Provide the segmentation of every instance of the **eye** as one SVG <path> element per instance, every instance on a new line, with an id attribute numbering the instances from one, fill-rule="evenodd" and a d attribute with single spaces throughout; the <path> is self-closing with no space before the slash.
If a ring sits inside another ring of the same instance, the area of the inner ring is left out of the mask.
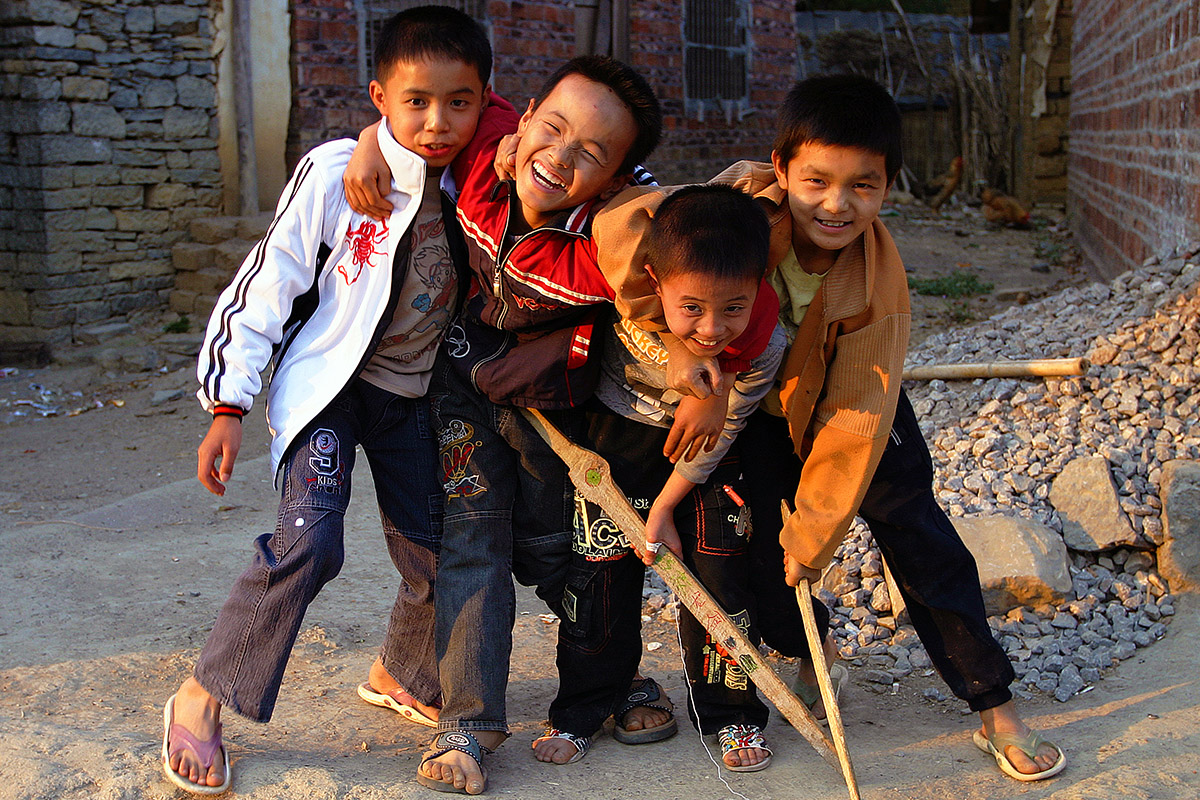
<path id="1" fill-rule="evenodd" d="M 860 182 L 853 185 L 857 189 L 869 190 L 873 190 L 877 188 L 874 184 L 868 183 Z"/>
<path id="2" fill-rule="evenodd" d="M 817 178 L 808 178 L 804 181 L 816 187 L 823 187 L 825 184 L 824 180 Z"/>
<path id="3" fill-rule="evenodd" d="M 603 166 L 603 163 L 600 158 L 598 154 L 586 149 L 582 149 L 582 153 L 593 163 L 598 166 Z"/>
<path id="4" fill-rule="evenodd" d="M 561 133 L 560 129 L 554 124 L 548 121 L 543 122 L 553 133 L 557 134 Z"/>
<path id="5" fill-rule="evenodd" d="M 702 309 L 697 304 L 691 303 L 681 305 L 681 309 L 686 313 L 692 315 L 698 315 L 702 313 Z"/>
<path id="6" fill-rule="evenodd" d="M 410 98 L 407 102 L 407 104 L 414 108 L 423 108 L 427 106 L 427 102 L 422 98 Z"/>
<path id="7" fill-rule="evenodd" d="M 726 314 L 733 316 L 739 315 L 745 311 L 746 307 L 741 304 L 734 304 L 726 307 Z"/>
<path id="8" fill-rule="evenodd" d="M 458 109 L 464 109 L 470 106 L 469 100 L 459 98 L 451 101 L 451 107 Z"/>

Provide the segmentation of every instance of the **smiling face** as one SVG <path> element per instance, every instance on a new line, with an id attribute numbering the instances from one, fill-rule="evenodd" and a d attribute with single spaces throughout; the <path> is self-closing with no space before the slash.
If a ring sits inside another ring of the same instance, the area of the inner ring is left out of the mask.
<path id="1" fill-rule="evenodd" d="M 715 357 L 744 332 L 750 321 L 752 308 L 757 294 L 759 282 L 752 277 L 722 278 L 696 272 L 676 271 L 663 281 L 654 280 L 655 291 L 662 303 L 667 327 L 695 355 L 702 358 Z M 654 270 L 647 266 L 652 278 Z"/>
<path id="2" fill-rule="evenodd" d="M 535 109 L 532 104 L 521 118 L 515 168 L 516 191 L 521 205 L 525 223 L 532 229 L 545 225 L 559 212 L 594 198 L 611 196 L 626 183 L 627 176 L 616 174 L 636 137 L 636 127 L 631 111 L 609 87 L 574 73 L 565 76 Z"/>
<path id="3" fill-rule="evenodd" d="M 809 272 L 825 272 L 835 259 L 838 251 L 853 242 L 877 217 L 887 194 L 886 162 L 883 154 L 850 147 L 810 142 L 799 146 L 793 158 L 784 165 L 776 152 L 771 155 L 778 182 L 787 193 L 792 222 L 792 242 L 799 262 Z"/>
<path id="4" fill-rule="evenodd" d="M 443 59 L 428 59 L 417 61 L 398 61 L 390 67 L 383 82 L 372 81 L 369 88 L 371 99 L 381 113 L 387 117 L 393 135 L 399 144 L 420 156 L 433 168 L 446 167 L 467 144 L 475 132 L 484 104 L 486 90 L 475 67 L 462 61 Z"/>

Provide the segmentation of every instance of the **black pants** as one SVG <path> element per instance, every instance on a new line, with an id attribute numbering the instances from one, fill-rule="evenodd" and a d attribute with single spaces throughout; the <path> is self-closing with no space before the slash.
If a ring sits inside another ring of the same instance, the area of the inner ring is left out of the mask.
<path id="1" fill-rule="evenodd" d="M 766 574 L 776 575 L 783 552 L 766 567 L 751 527 L 740 526 L 738 499 L 747 490 L 736 453 L 723 460 L 705 484 L 696 487 L 676 508 L 675 521 L 683 548 L 684 563 L 754 643 L 761 640 L 760 624 L 772 632 L 772 645 L 789 655 L 804 655 L 807 651 L 798 607 L 791 592 L 790 612 L 796 624 L 788 626 L 775 619 L 759 619 L 756 589 Z M 633 674 L 622 656 L 629 652 L 628 635 L 638 635 L 642 585 L 640 562 L 633 561 L 637 572 L 628 571 L 630 554 L 616 561 L 596 562 L 596 552 L 586 557 L 614 526 L 594 505 L 581 504 L 575 557 L 580 573 L 604 582 L 605 591 L 581 593 L 594 603 L 603 597 L 607 602 L 588 611 L 592 628 L 597 627 L 596 608 L 606 607 L 611 614 L 607 638 L 621 643 L 617 646 L 606 642 L 607 657 L 591 663 L 587 674 L 569 676 L 564 669 L 564 646 L 572 644 L 574 626 L 564 621 L 559 642 L 561 691 L 551 710 L 552 724 L 579 734 L 592 731 L 567 727 L 580 722 L 579 712 L 589 706 L 579 691 L 573 707 L 562 694 L 569 684 L 596 689 L 607 680 L 610 694 L 623 695 Z M 707 632 L 701 623 L 686 609 L 680 609 L 680 629 L 691 702 L 687 705 L 693 722 L 702 733 L 711 734 L 730 724 L 766 725 L 768 711 L 745 672 Z M 614 479 L 644 517 L 674 468 L 661 453 L 669 431 L 623 418 L 594 403 L 588 413 L 588 438 L 594 449 L 609 461 Z M 777 530 L 768 532 L 767 544 L 779 549 Z M 640 639 L 634 639 L 632 667 L 636 668 Z M 828 613 L 817 603 L 826 623 Z"/>
<path id="2" fill-rule="evenodd" d="M 932 487 L 932 460 L 906 393 L 902 389 L 889 442 L 859 510 L 889 566 L 907 606 L 912 623 L 933 664 L 952 692 L 977 712 L 998 706 L 1013 698 L 1008 687 L 1015 676 L 1011 663 L 988 627 L 975 560 L 934 498 Z M 780 521 L 779 499 L 792 499 L 801 474 L 801 463 L 794 453 L 785 420 L 758 410 L 738 439 L 743 457 L 752 508 L 766 510 L 756 516 L 760 542 L 764 520 Z M 780 610 L 793 606 L 779 566 L 772 575 L 779 577 L 761 590 Z M 772 639 L 764 629 L 764 640 L 784 652 Z"/>

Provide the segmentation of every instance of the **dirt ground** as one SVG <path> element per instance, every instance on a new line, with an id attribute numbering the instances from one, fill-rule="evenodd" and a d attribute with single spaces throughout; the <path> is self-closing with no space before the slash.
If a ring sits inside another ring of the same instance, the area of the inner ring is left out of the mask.
<path id="1" fill-rule="evenodd" d="M 261 408 L 248 417 L 242 455 L 226 497 L 209 496 L 194 479 L 195 449 L 209 420 L 195 402 L 190 355 L 197 335 L 154 336 L 161 319 L 135 336 L 65 352 L 64 364 L 0 377 L 3 472 L 0 499 L 0 799 L 159 798 L 181 796 L 159 770 L 162 703 L 187 674 L 234 577 L 248 562 L 252 538 L 272 526 L 277 497 L 271 486 Z M 842 704 L 862 795 L 873 800 L 1032 798 L 1064 800 L 1200 798 L 1200 693 L 1195 654 L 1200 647 L 1199 599 L 1183 594 L 1166 638 L 1113 670 L 1092 690 L 1063 704 L 1039 697 L 1022 705 L 1028 721 L 1066 749 L 1072 763 L 1060 778 L 1035 785 L 1009 781 L 969 740 L 976 721 L 957 701 L 926 700 L 923 689 L 943 687 L 934 675 L 917 676 L 877 695 L 854 664 Z M 230 716 L 225 721 L 235 777 L 232 796 L 255 798 L 433 798 L 411 779 L 430 732 L 361 702 L 354 693 L 378 647 L 396 583 L 378 531 L 369 481 L 360 468 L 348 526 L 346 567 L 312 606 L 289 667 L 274 720 L 262 726 Z M 521 592 L 509 705 L 514 737 L 488 761 L 491 794 L 525 798 L 824 798 L 847 797 L 839 775 L 777 717 L 766 730 L 776 758 L 768 771 L 750 775 L 719 774 L 690 724 L 681 718 L 681 735 L 663 744 L 629 748 L 601 735 L 585 761 L 564 768 L 538 764 L 528 752 L 554 691 L 553 650 L 555 628 L 530 592 Z M 989 229 L 978 219 L 904 209 L 888 219 L 913 277 L 928 278 L 961 268 L 996 286 L 992 294 L 949 310 L 940 298 L 914 298 L 914 339 L 1013 302 L 1087 279 L 1061 234 Z M 680 702 L 685 694 L 674 626 L 656 618 L 646 627 L 644 666 Z M 165 372 L 105 371 L 102 349 L 136 348 L 150 342 L 169 363 Z"/>

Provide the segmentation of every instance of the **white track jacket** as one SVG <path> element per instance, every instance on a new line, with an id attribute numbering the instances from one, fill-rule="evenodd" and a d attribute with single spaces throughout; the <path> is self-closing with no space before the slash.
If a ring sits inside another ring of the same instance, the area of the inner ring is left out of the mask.
<path id="1" fill-rule="evenodd" d="M 395 142 L 385 121 L 379 127 L 379 144 L 392 173 L 392 212 L 385 224 L 351 211 L 343 192 L 342 175 L 356 142 L 348 138 L 322 144 L 304 156 L 284 190 L 265 238 L 249 253 L 230 285 L 220 295 L 209 322 L 196 373 L 202 386 L 196 395 L 207 412 L 222 403 L 249 410 L 262 385 L 260 374 L 271 364 L 273 370 L 267 395 L 266 416 L 272 439 L 270 450 L 272 470 L 275 474 L 292 439 L 356 376 L 373 351 L 394 310 L 408 260 L 406 236 L 420 206 L 426 171 L 425 161 Z"/>

